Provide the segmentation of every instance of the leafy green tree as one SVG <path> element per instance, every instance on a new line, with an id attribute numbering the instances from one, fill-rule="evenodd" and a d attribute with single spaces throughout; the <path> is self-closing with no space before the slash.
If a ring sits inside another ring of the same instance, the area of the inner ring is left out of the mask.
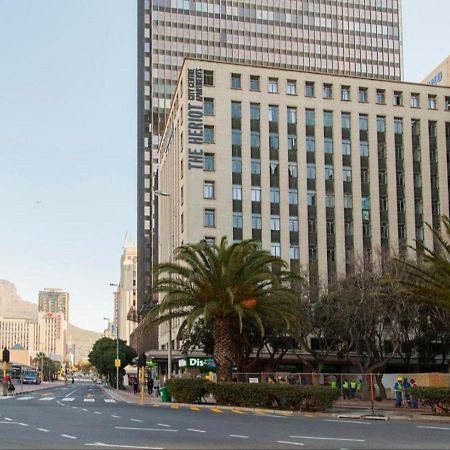
<path id="1" fill-rule="evenodd" d="M 41 371 L 42 377 L 42 381 L 48 381 L 56 379 L 58 370 L 60 369 L 61 365 L 60 363 L 49 358 L 46 354 L 42 352 L 38 352 L 34 359 L 34 363 L 38 366 Z"/>
<path id="2" fill-rule="evenodd" d="M 115 339 L 103 337 L 95 342 L 91 351 L 88 356 L 91 363 L 96 368 L 99 375 L 107 376 L 112 384 L 115 384 L 116 378 L 116 370 L 115 366 L 116 352 L 116 347 L 117 343 Z M 122 385 L 123 376 L 125 373 L 124 367 L 131 363 L 133 359 L 137 356 L 135 351 L 122 340 L 119 339 L 119 358 L 121 361 L 121 366 L 119 370 L 119 384 Z"/>
<path id="3" fill-rule="evenodd" d="M 287 264 L 282 260 L 261 249 L 258 243 L 249 241 L 228 245 L 227 240 L 224 236 L 219 245 L 210 245 L 205 242 L 182 246 L 175 250 L 173 263 L 158 264 L 155 271 L 158 278 L 153 291 L 164 295 L 162 300 L 149 315 L 153 323 L 160 323 L 175 318 L 185 318 L 181 326 L 190 330 L 201 317 L 206 323 L 211 319 L 214 342 L 214 356 L 217 366 L 218 380 L 231 380 L 231 367 L 237 364 L 237 351 L 234 333 L 243 334 L 245 324 L 252 324 L 263 337 L 265 333 L 265 323 L 270 319 L 272 324 L 275 320 L 289 330 L 296 320 L 298 312 L 297 304 L 298 294 L 291 286 L 293 281 L 299 278 L 287 269 Z"/>
<path id="4" fill-rule="evenodd" d="M 403 261 L 410 278 L 405 281 L 405 285 L 412 294 L 416 301 L 444 309 L 450 312 L 450 217 L 444 215 L 441 219 L 443 232 L 434 229 L 427 223 L 428 228 L 432 231 L 434 240 L 434 249 L 429 248 L 419 241 L 416 241 L 417 245 L 417 251 L 423 262 L 418 263 L 414 263 Z"/>

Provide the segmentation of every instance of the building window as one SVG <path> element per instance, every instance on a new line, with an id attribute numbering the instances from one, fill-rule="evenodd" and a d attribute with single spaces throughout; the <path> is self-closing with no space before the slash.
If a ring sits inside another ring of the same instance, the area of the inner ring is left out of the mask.
<path id="1" fill-rule="evenodd" d="M 397 200 L 397 211 L 401 213 L 404 213 L 405 211 L 405 203 L 404 199 L 400 198 L 398 199 Z"/>
<path id="2" fill-rule="evenodd" d="M 208 144 L 210 144 L 214 143 L 214 126 L 209 125 L 205 125 L 204 128 L 204 142 Z"/>
<path id="3" fill-rule="evenodd" d="M 298 191 L 295 189 L 290 189 L 288 193 L 289 205 L 297 205 L 298 203 Z"/>
<path id="4" fill-rule="evenodd" d="M 332 154 L 333 152 L 333 140 L 330 138 L 325 138 L 324 141 L 324 153 L 328 154 Z"/>
<path id="5" fill-rule="evenodd" d="M 410 104 L 411 107 L 414 108 L 419 108 L 420 104 L 420 95 L 417 93 L 411 93 Z"/>
<path id="6" fill-rule="evenodd" d="M 437 100 L 436 95 L 428 95 L 428 108 L 431 109 L 437 109 Z"/>
<path id="7" fill-rule="evenodd" d="M 238 186 L 233 186 L 232 189 L 232 199 L 235 200 L 242 200 L 242 187 Z"/>
<path id="8" fill-rule="evenodd" d="M 342 143 L 342 154 L 345 155 L 350 155 L 351 153 L 351 144 L 350 140 L 343 140 Z"/>
<path id="9" fill-rule="evenodd" d="M 297 178 L 298 176 L 298 167 L 296 163 L 289 163 L 288 165 L 288 169 L 289 177 L 292 178 Z"/>
<path id="10" fill-rule="evenodd" d="M 233 119 L 241 119 L 241 114 L 242 116 L 241 109 L 241 102 L 234 102 L 234 100 L 231 104 L 231 115 Z"/>
<path id="11" fill-rule="evenodd" d="M 214 84 L 214 72 L 209 70 L 204 70 L 204 85 L 207 86 L 213 86 Z"/>
<path id="12" fill-rule="evenodd" d="M 335 198 L 334 194 L 327 193 L 325 197 L 325 203 L 327 208 L 334 208 L 335 204 Z"/>
<path id="13" fill-rule="evenodd" d="M 342 113 L 341 118 L 341 125 L 342 129 L 346 129 L 350 130 L 351 124 L 351 117 L 349 113 Z"/>
<path id="14" fill-rule="evenodd" d="M 330 247 L 328 248 L 327 249 L 327 258 L 328 262 L 335 262 L 335 249 L 334 247 Z"/>
<path id="15" fill-rule="evenodd" d="M 316 232 L 316 223 L 315 219 L 309 219 L 308 222 L 308 233 L 311 234 L 315 234 Z"/>
<path id="16" fill-rule="evenodd" d="M 204 226 L 207 227 L 215 227 L 215 209 L 205 209 L 204 212 Z"/>
<path id="17" fill-rule="evenodd" d="M 297 109 L 293 107 L 288 107 L 287 110 L 287 120 L 288 124 L 296 124 L 297 122 Z"/>
<path id="18" fill-rule="evenodd" d="M 387 183 L 387 175 L 385 170 L 380 170 L 378 175 L 379 179 L 379 185 L 386 185 Z"/>
<path id="19" fill-rule="evenodd" d="M 272 150 L 278 150 L 279 148 L 279 137 L 277 133 L 270 133 L 269 136 L 269 149 Z"/>
<path id="20" fill-rule="evenodd" d="M 314 82 L 305 81 L 305 96 L 308 97 L 314 97 Z"/>
<path id="21" fill-rule="evenodd" d="M 254 202 L 260 202 L 261 200 L 261 189 L 258 187 L 252 187 L 251 190 L 251 201 Z"/>
<path id="22" fill-rule="evenodd" d="M 206 98 L 205 96 L 204 101 L 204 114 L 207 115 L 214 115 L 214 99 L 212 98 Z"/>
<path id="23" fill-rule="evenodd" d="M 279 188 L 274 188 L 273 186 L 270 190 L 270 199 L 271 203 L 280 203 L 280 192 Z"/>
<path id="24" fill-rule="evenodd" d="M 315 245 L 310 245 L 309 248 L 309 259 L 311 262 L 315 262 L 317 259 L 317 250 Z"/>
<path id="25" fill-rule="evenodd" d="M 296 245 L 291 245 L 290 248 L 290 259 L 293 260 L 299 260 L 299 247 Z"/>
<path id="26" fill-rule="evenodd" d="M 343 181 L 346 182 L 351 182 L 352 180 L 352 172 L 351 167 L 345 166 L 343 166 Z"/>
<path id="27" fill-rule="evenodd" d="M 323 98 L 326 99 L 332 99 L 332 84 L 325 84 L 324 82 L 323 89 Z"/>
<path id="28" fill-rule="evenodd" d="M 325 180 L 332 181 L 334 178 L 334 169 L 332 165 L 325 165 Z"/>
<path id="29" fill-rule="evenodd" d="M 271 224 L 271 231 L 279 231 L 280 229 L 280 217 L 278 216 L 271 216 L 270 222 Z"/>
<path id="30" fill-rule="evenodd" d="M 315 179 L 316 177 L 316 169 L 315 164 L 307 164 L 307 178 L 310 179 Z"/>
<path id="31" fill-rule="evenodd" d="M 379 104 L 383 105 L 386 103 L 385 96 L 385 90 L 383 89 L 377 89 L 376 94 L 376 103 Z"/>
<path id="32" fill-rule="evenodd" d="M 445 109 L 446 111 L 450 111 L 450 97 L 448 96 L 446 96 L 445 99 Z"/>
<path id="33" fill-rule="evenodd" d="M 359 129 L 362 131 L 368 131 L 368 116 L 366 115 L 360 115 L 359 118 Z"/>
<path id="34" fill-rule="evenodd" d="M 406 239 L 406 228 L 404 224 L 399 224 L 398 227 L 398 238 L 401 239 Z"/>
<path id="35" fill-rule="evenodd" d="M 269 78 L 268 83 L 268 92 L 271 93 L 278 93 L 278 78 Z"/>
<path id="36" fill-rule="evenodd" d="M 216 237 L 205 236 L 204 241 L 210 246 L 215 246 L 216 239 L 214 238 Z"/>
<path id="37" fill-rule="evenodd" d="M 385 131 L 385 117 L 377 116 L 377 122 L 376 120 L 377 126 L 377 132 L 380 133 L 384 133 Z"/>
<path id="38" fill-rule="evenodd" d="M 350 86 L 341 86 L 341 100 L 344 101 L 350 101 Z"/>
<path id="39" fill-rule="evenodd" d="M 251 103 L 250 106 L 250 119 L 253 120 L 260 120 L 260 106 L 259 104 Z"/>
<path id="40" fill-rule="evenodd" d="M 305 122 L 306 126 L 314 126 L 315 124 L 315 111 L 310 109 L 307 109 L 305 113 Z"/>
<path id="41" fill-rule="evenodd" d="M 252 215 L 252 229 L 259 230 L 263 229 L 262 228 L 262 219 L 260 214 L 256 214 Z"/>
<path id="42" fill-rule="evenodd" d="M 389 211 L 388 210 L 388 198 L 386 197 L 380 197 L 379 201 L 380 203 L 380 211 L 385 212 Z"/>
<path id="43" fill-rule="evenodd" d="M 311 153 L 315 152 L 315 138 L 310 136 L 307 136 L 306 139 L 306 151 Z"/>
<path id="44" fill-rule="evenodd" d="M 209 153 L 205 153 L 204 156 L 204 170 L 207 171 L 214 171 L 215 169 L 215 158 L 214 154 Z"/>
<path id="45" fill-rule="evenodd" d="M 364 184 L 368 184 L 369 182 L 369 170 L 366 168 L 361 168 L 361 183 Z"/>
<path id="46" fill-rule="evenodd" d="M 324 111 L 324 124 L 323 122 L 324 127 L 330 128 L 333 127 L 333 113 L 330 111 Z"/>
<path id="47" fill-rule="evenodd" d="M 251 174 L 254 175 L 260 175 L 261 173 L 261 166 L 260 162 L 256 160 L 252 160 L 251 163 Z"/>
<path id="48" fill-rule="evenodd" d="M 215 185 L 214 181 L 204 181 L 203 192 L 203 197 L 206 199 L 214 199 L 215 197 Z"/>
<path id="49" fill-rule="evenodd" d="M 281 255 L 281 247 L 279 243 L 272 243 L 271 246 L 271 255 L 273 256 L 280 257 Z"/>
<path id="50" fill-rule="evenodd" d="M 241 74 L 232 73 L 231 76 L 231 88 L 236 89 L 240 89 L 242 88 L 241 81 Z"/>
<path id="51" fill-rule="evenodd" d="M 260 91 L 260 77 L 255 75 L 251 75 L 250 78 L 250 90 L 253 91 Z"/>
<path id="52" fill-rule="evenodd" d="M 232 172 L 235 173 L 242 173 L 242 160 L 239 158 L 233 158 L 232 161 Z"/>
<path id="53" fill-rule="evenodd" d="M 297 85 L 295 80 L 287 80 L 286 90 L 286 94 L 289 95 L 296 95 L 297 93 Z"/>
<path id="54" fill-rule="evenodd" d="M 393 105 L 396 106 L 403 106 L 403 93 L 400 91 L 394 91 L 393 98 Z"/>
<path id="55" fill-rule="evenodd" d="M 363 141 L 361 142 L 360 143 L 360 156 L 367 157 L 368 157 L 369 153 L 369 146 L 368 142 Z"/>
<path id="56" fill-rule="evenodd" d="M 289 231 L 292 232 L 298 232 L 299 230 L 299 222 L 297 218 L 295 217 L 290 217 L 289 220 Z"/>
<path id="57" fill-rule="evenodd" d="M 403 134 L 403 123 L 402 119 L 398 118 L 395 118 L 394 121 L 394 133 L 399 135 Z"/>
<path id="58" fill-rule="evenodd" d="M 273 105 L 269 105 L 268 114 L 269 122 L 278 122 L 278 106 Z"/>
<path id="59" fill-rule="evenodd" d="M 327 223 L 327 234 L 330 235 L 334 235 L 335 233 L 335 224 L 334 220 L 328 220 Z"/>
<path id="60" fill-rule="evenodd" d="M 345 237 L 346 236 L 352 236 L 353 234 L 353 222 L 349 221 L 346 221 L 344 224 Z"/>
<path id="61" fill-rule="evenodd" d="M 307 194 L 307 205 L 310 206 L 315 206 L 316 204 L 316 192 L 314 191 L 308 191 Z"/>
<path id="62" fill-rule="evenodd" d="M 344 194 L 344 208 L 352 208 L 353 206 L 352 195 L 350 194 Z"/>
<path id="63" fill-rule="evenodd" d="M 363 223 L 362 225 L 363 233 L 363 237 L 370 237 L 371 235 L 371 230 L 370 223 Z"/>
<path id="64" fill-rule="evenodd" d="M 358 93 L 358 98 L 360 103 L 367 103 L 368 101 L 368 89 L 366 88 L 360 87 Z"/>
<path id="65" fill-rule="evenodd" d="M 243 217 L 241 213 L 233 213 L 233 228 L 242 228 L 243 226 Z"/>
<path id="66" fill-rule="evenodd" d="M 361 199 L 361 206 L 362 210 L 370 210 L 370 197 L 368 196 L 362 196 Z"/>

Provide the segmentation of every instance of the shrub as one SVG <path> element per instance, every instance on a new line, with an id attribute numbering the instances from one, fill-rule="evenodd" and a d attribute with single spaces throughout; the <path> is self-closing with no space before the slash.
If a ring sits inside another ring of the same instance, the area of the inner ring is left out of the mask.
<path id="1" fill-rule="evenodd" d="M 183 403 L 194 403 L 201 402 L 201 398 L 207 394 L 206 382 L 200 379 L 171 379 L 167 380 L 165 385 L 168 389 L 170 395 L 174 397 L 178 402 Z"/>
<path id="2" fill-rule="evenodd" d="M 411 394 L 417 399 L 424 405 L 430 407 L 433 411 L 435 413 L 450 415 L 450 388 L 428 387 L 416 387 L 411 389 Z"/>

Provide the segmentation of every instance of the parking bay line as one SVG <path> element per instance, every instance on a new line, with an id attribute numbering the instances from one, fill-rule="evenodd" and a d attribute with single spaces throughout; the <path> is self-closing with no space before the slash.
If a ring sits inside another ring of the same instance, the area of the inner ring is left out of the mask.
<path id="1" fill-rule="evenodd" d="M 291 438 L 300 439 L 304 439 L 323 440 L 341 441 L 358 442 L 365 442 L 365 439 L 342 438 L 320 437 L 308 436 L 291 435 L 293 436 L 288 436 Z"/>
<path id="2" fill-rule="evenodd" d="M 140 431 L 150 431 L 169 432 L 178 432 L 178 430 L 177 429 L 157 428 L 146 428 L 130 427 L 126 427 L 116 426 L 115 429 L 129 430 Z"/>

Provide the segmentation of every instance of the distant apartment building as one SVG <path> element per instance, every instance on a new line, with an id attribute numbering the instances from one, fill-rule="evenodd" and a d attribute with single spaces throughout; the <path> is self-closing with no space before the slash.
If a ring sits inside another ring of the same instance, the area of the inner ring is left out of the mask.
<path id="1" fill-rule="evenodd" d="M 54 312 L 38 311 L 37 328 L 37 348 L 39 352 L 42 352 L 55 361 L 65 362 L 67 357 L 67 328 L 68 324 L 63 312 Z"/>
<path id="2" fill-rule="evenodd" d="M 153 194 L 157 187 L 158 149 L 180 69 L 185 58 L 207 58 L 211 60 L 298 70 L 305 70 L 372 78 L 400 80 L 403 72 L 402 50 L 401 0 L 290 0 L 261 2 L 253 0 L 138 0 L 138 137 L 137 141 L 138 161 L 138 270 L 137 303 L 138 311 L 148 311 L 153 300 L 151 293 L 153 263 L 158 260 L 158 201 Z"/>
<path id="3" fill-rule="evenodd" d="M 60 312 L 63 313 L 65 321 L 69 321 L 69 294 L 65 292 L 60 289 L 50 288 L 46 288 L 39 292 L 38 303 L 38 310 L 44 312 L 49 312 L 56 313 Z"/>
<path id="4" fill-rule="evenodd" d="M 446 59 L 435 68 L 423 81 L 423 83 L 439 86 L 445 86 L 450 87 L 450 54 Z"/>
<path id="5" fill-rule="evenodd" d="M 37 347 L 37 325 L 36 320 L 17 318 L 0 318 L 0 346 L 3 350 L 4 346 L 9 349 L 20 346 L 32 353 Z"/>
<path id="6" fill-rule="evenodd" d="M 120 282 L 116 292 L 114 294 L 114 307 L 115 315 L 114 322 L 118 327 L 118 332 L 119 338 L 124 340 L 130 345 L 130 336 L 136 327 L 138 322 L 137 301 L 136 297 L 137 285 L 137 250 L 136 246 L 126 246 L 120 260 Z"/>
<path id="7" fill-rule="evenodd" d="M 414 255 L 415 239 L 432 248 L 433 238 L 425 223 L 439 229 L 440 214 L 449 214 L 450 136 L 450 88 L 419 84 L 186 59 L 181 71 L 165 131 L 159 149 L 160 173 L 159 188 L 168 194 L 159 203 L 161 258 L 169 259 L 169 232 L 174 234 L 174 247 L 203 240 L 213 243 L 226 235 L 231 243 L 250 238 L 260 242 L 265 249 L 289 262 L 292 268 L 299 268 L 327 283 L 337 276 L 344 276 L 352 271 L 358 261 L 368 268 L 381 267 L 384 255 Z M 161 349 L 167 349 L 168 326 L 160 326 L 159 343 Z"/>

